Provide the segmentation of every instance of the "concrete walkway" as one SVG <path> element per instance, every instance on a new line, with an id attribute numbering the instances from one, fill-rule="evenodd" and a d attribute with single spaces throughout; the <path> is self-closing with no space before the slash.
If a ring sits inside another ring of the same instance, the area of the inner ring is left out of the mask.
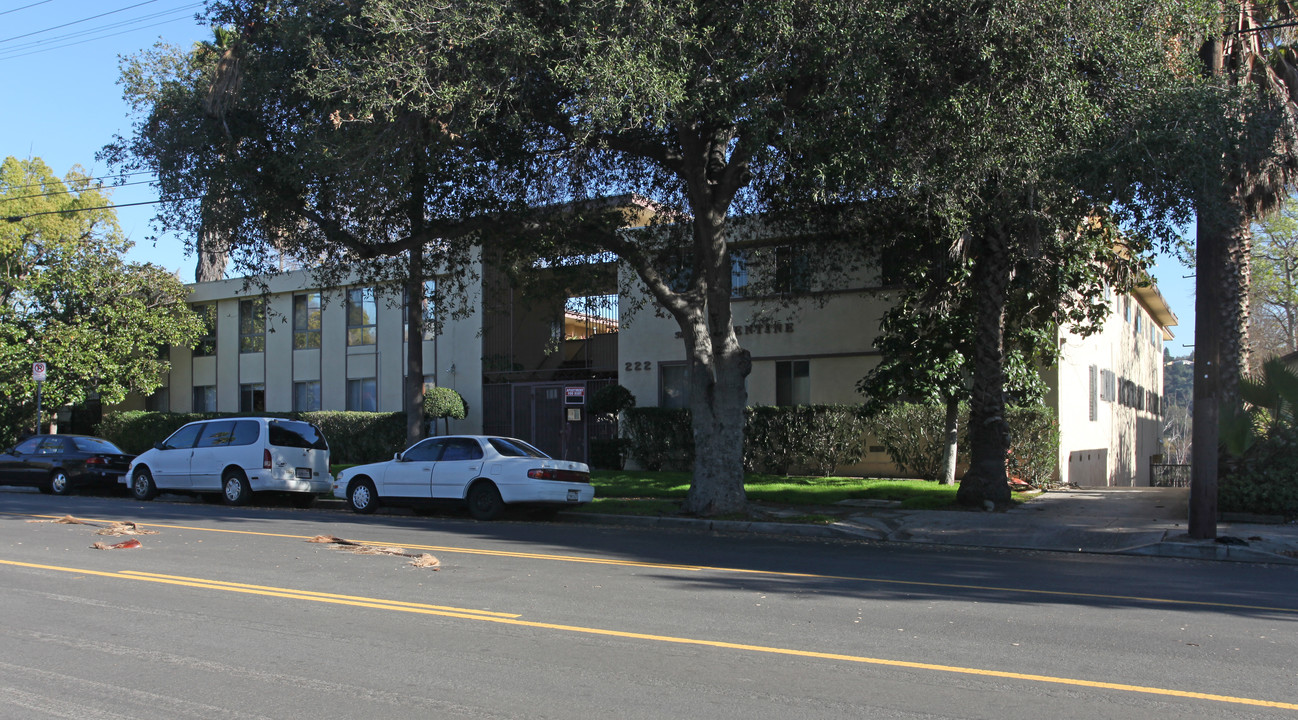
<path id="1" fill-rule="evenodd" d="M 1204 559 L 1298 564 L 1298 523 L 1275 524 L 1220 521 L 1217 540 L 1192 540 L 1187 536 L 1188 488 L 1094 488 L 1050 491 L 1006 512 L 904 510 L 876 503 L 849 503 L 835 507 L 836 523 L 812 525 L 783 522 L 747 522 L 668 517 L 661 518 L 564 513 L 565 521 L 697 529 L 721 532 L 752 532 L 810 537 L 843 538 L 980 547 L 1142 555 Z"/>

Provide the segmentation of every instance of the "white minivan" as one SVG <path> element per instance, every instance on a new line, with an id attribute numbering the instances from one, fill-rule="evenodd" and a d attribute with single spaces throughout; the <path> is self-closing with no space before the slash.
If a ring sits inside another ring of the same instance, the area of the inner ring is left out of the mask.
<path id="1" fill-rule="evenodd" d="M 254 492 L 273 491 L 293 494 L 295 505 L 308 507 L 318 494 L 329 492 L 332 484 L 327 443 L 322 433 L 311 423 L 280 418 L 256 417 L 239 417 L 199 421 L 184 425 L 165 440 L 135 458 L 122 481 L 138 500 L 150 500 L 162 490 L 222 498 L 228 505 L 243 505 L 249 502 Z"/>

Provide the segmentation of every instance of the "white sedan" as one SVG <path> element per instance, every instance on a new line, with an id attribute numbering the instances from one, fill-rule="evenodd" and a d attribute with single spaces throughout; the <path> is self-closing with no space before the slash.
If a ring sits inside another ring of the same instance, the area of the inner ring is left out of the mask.
<path id="1" fill-rule="evenodd" d="M 527 443 L 516 439 L 492 436 L 445 436 L 426 439 L 396 454 L 392 460 L 352 467 L 337 473 L 332 494 L 347 501 L 356 513 L 371 513 L 382 501 L 414 505 L 440 500 L 463 501 L 475 519 L 490 520 L 499 517 L 508 505 L 532 506 L 553 511 L 563 507 L 575 507 L 593 500 L 594 490 L 590 483 L 588 466 L 583 463 L 554 459 Z"/>

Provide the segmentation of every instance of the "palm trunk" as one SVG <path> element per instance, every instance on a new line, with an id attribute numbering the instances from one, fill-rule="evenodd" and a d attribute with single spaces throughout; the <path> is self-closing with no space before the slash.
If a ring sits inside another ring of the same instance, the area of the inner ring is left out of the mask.
<path id="1" fill-rule="evenodd" d="M 962 505 L 982 507 L 989 503 L 1001 508 L 1010 502 L 1011 494 L 1008 482 L 1006 463 L 1009 445 L 1009 432 L 1005 414 L 1005 377 L 1004 373 L 1005 315 L 1011 267 L 1006 235 L 1003 228 L 993 226 L 982 235 L 972 280 L 975 294 L 977 327 L 973 363 L 973 388 L 970 407 L 969 434 L 971 465 L 960 484 L 956 499 Z"/>

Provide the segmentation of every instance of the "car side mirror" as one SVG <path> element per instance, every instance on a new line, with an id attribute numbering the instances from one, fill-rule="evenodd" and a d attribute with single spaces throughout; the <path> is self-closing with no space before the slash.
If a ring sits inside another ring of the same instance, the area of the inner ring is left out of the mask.
<path id="1" fill-rule="evenodd" d="M 153 448 L 159 450 L 167 449 L 165 443 L 161 441 L 153 443 Z"/>
<path id="2" fill-rule="evenodd" d="M 403 461 L 403 456 L 401 452 L 396 452 L 395 454 L 394 452 L 393 460 L 399 462 Z"/>

